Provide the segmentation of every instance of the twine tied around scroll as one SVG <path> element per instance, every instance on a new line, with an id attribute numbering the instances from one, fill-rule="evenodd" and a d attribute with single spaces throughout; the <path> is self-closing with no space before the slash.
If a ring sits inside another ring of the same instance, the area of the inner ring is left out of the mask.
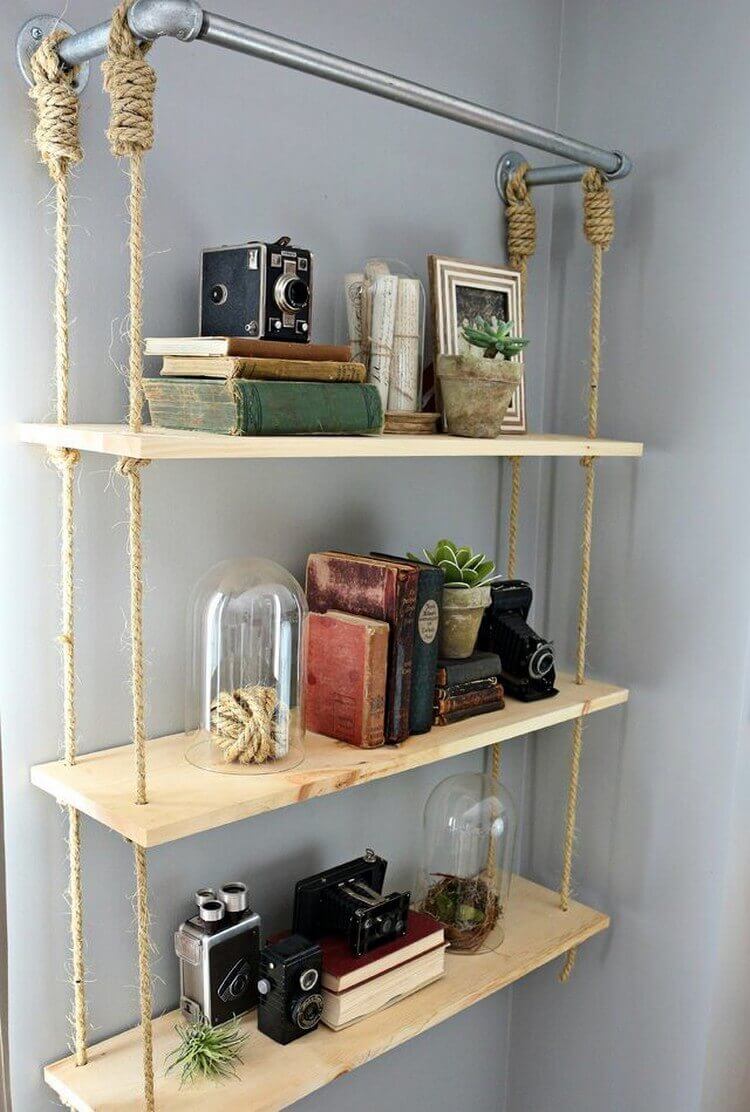
<path id="1" fill-rule="evenodd" d="M 44 39 L 30 59 L 32 82 L 29 94 L 34 103 L 36 115 L 35 141 L 40 156 L 55 186 L 56 206 L 55 248 L 55 354 L 56 416 L 59 424 L 67 424 L 69 413 L 69 249 L 70 229 L 69 206 L 69 173 L 71 166 L 84 158 L 79 137 L 79 102 L 75 90 L 76 70 L 65 70 L 57 52 L 58 45 L 68 35 L 59 28 Z M 73 449 L 60 447 L 49 450 L 48 457 L 61 476 L 61 631 L 57 639 L 62 651 L 64 762 L 70 766 L 76 762 L 77 740 L 75 694 L 74 583 L 74 507 L 75 469 L 81 454 Z M 68 821 L 69 889 L 72 960 L 74 1049 L 76 1065 L 81 1066 L 87 1063 L 86 1037 L 88 1024 L 85 985 L 80 813 L 70 804 L 67 808 Z"/>
<path id="2" fill-rule="evenodd" d="M 275 687 L 261 685 L 243 687 L 231 692 L 220 692 L 211 707 L 211 740 L 221 750 L 225 762 L 238 762 L 242 764 L 263 763 L 277 756 L 278 700 Z"/>
<path id="3" fill-rule="evenodd" d="M 113 156 L 128 158 L 130 178 L 129 207 L 130 228 L 129 241 L 130 268 L 129 283 L 130 340 L 128 373 L 129 391 L 129 430 L 138 433 L 142 427 L 143 391 L 142 343 L 143 323 L 143 157 L 153 144 L 153 99 L 156 83 L 156 74 L 144 58 L 149 45 L 136 43 L 128 23 L 128 10 L 133 0 L 123 0 L 113 13 L 108 44 L 108 55 L 102 66 L 105 88 L 111 100 L 110 126 L 107 133 Z M 129 490 L 130 615 L 133 712 L 133 738 L 136 768 L 136 803 L 147 803 L 143 629 L 142 613 L 143 582 L 141 470 L 148 461 L 124 457 L 117 465 L 118 472 L 127 478 Z M 143 1048 L 144 1106 L 148 1112 L 154 1109 L 154 1087 L 151 979 L 146 855 L 143 847 L 135 846 L 136 898 L 140 1005 Z"/>
<path id="4" fill-rule="evenodd" d="M 525 179 L 529 166 L 524 162 L 510 175 L 506 187 L 506 242 L 508 259 L 512 267 L 521 273 L 521 315 L 525 317 L 528 264 L 536 249 L 536 234 L 537 228 L 536 211 Z M 511 487 L 509 507 L 506 575 L 509 580 L 516 576 L 521 490 L 521 457 L 515 456 L 511 458 Z M 500 782 L 502 743 L 496 743 L 492 750 L 492 775 L 494 780 Z"/>
<path id="5" fill-rule="evenodd" d="M 598 393 L 601 365 L 601 320 L 603 253 L 611 244 L 615 229 L 614 207 L 611 192 L 602 174 L 597 169 L 588 169 L 582 178 L 584 219 L 583 226 L 584 234 L 592 247 L 592 273 L 590 341 L 591 346 L 588 400 L 588 437 L 594 439 L 598 431 Z M 581 551 L 581 565 L 577 639 L 576 683 L 583 684 L 585 676 L 592 535 L 595 486 L 595 458 L 587 457 L 580 461 L 585 470 L 585 487 Z M 560 908 L 566 912 L 569 907 L 583 735 L 583 718 L 579 717 L 574 724 L 571 748 L 569 783 L 565 821 L 560 896 Z M 558 979 L 565 984 L 575 967 L 577 949 L 573 948 L 567 954 Z"/>

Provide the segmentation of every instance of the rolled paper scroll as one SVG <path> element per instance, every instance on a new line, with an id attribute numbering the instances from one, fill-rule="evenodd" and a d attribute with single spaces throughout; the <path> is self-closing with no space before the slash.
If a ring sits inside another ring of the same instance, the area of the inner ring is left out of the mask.
<path id="1" fill-rule="evenodd" d="M 370 306 L 369 367 L 368 380 L 378 387 L 383 407 L 387 408 L 390 375 L 391 367 L 399 279 L 389 274 L 384 274 L 376 277 L 371 284 L 365 283 Z"/>
<path id="2" fill-rule="evenodd" d="M 367 362 L 367 354 L 363 340 L 363 288 L 364 276 L 362 272 L 346 274 L 344 278 L 344 286 L 346 305 L 348 334 L 349 338 L 351 360 L 357 362 Z"/>
<path id="3" fill-rule="evenodd" d="M 420 385 L 420 336 L 421 282 L 415 278 L 399 277 L 396 306 L 392 356 L 388 389 L 387 410 L 394 412 L 399 411 L 416 412 L 420 407 L 419 389 Z"/>

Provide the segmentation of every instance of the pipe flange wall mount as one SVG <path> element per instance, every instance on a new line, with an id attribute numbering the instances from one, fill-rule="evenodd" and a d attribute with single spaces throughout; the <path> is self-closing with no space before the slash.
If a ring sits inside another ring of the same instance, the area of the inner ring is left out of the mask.
<path id="1" fill-rule="evenodd" d="M 76 31 L 58 16 L 47 14 L 42 14 L 29 19 L 21 28 L 17 38 L 16 51 L 17 63 L 26 82 L 30 87 L 33 83 L 30 60 L 45 37 L 56 30 L 61 29 L 73 35 Z M 90 66 L 89 62 L 83 62 L 79 68 L 72 86 L 79 95 L 84 89 L 88 81 Z"/>

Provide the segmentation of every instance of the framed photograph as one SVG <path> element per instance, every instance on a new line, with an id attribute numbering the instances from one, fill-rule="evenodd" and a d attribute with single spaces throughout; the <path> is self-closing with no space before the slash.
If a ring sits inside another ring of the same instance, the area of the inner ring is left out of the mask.
<path id="1" fill-rule="evenodd" d="M 506 268 L 476 263 L 465 260 L 434 255 L 429 255 L 429 277 L 433 319 L 435 354 L 458 354 L 460 330 L 464 323 L 479 315 L 488 318 L 495 316 L 501 321 L 514 321 L 514 334 L 523 336 L 520 272 Z M 502 427 L 503 433 L 526 433 L 525 383 L 523 379 L 515 392 Z M 516 356 L 514 361 L 520 361 L 520 356 Z"/>

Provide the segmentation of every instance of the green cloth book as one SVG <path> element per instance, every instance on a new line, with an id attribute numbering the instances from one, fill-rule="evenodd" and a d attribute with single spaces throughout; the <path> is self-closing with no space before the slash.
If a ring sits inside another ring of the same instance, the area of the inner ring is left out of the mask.
<path id="1" fill-rule="evenodd" d="M 382 431 L 384 416 L 377 386 L 369 384 L 241 380 L 205 380 L 182 378 L 149 378 L 144 380 L 144 389 L 153 425 L 167 428 L 200 431 L 232 435 L 331 435 L 377 433 Z"/>

